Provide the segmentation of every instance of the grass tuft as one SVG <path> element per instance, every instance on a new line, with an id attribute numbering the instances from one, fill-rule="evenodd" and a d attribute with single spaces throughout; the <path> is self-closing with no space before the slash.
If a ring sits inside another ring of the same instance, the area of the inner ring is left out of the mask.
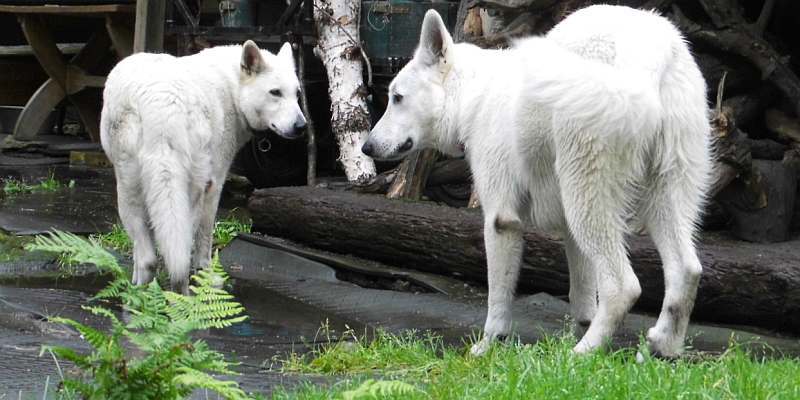
<path id="1" fill-rule="evenodd" d="M 221 248 L 226 246 L 240 233 L 250 233 L 252 229 L 252 221 L 241 219 L 236 214 L 236 209 L 234 209 L 224 218 L 215 222 L 213 234 L 214 242 L 214 247 Z"/>
<path id="2" fill-rule="evenodd" d="M 132 241 L 123 227 L 118 224 L 114 224 L 110 232 L 96 235 L 97 240 L 106 248 L 110 248 L 125 254 L 131 253 L 133 249 L 133 245 Z"/>
<path id="3" fill-rule="evenodd" d="M 36 183 L 27 183 L 22 180 L 10 179 L 5 180 L 3 187 L 3 192 L 8 195 L 38 192 L 54 192 L 65 187 L 72 188 L 75 186 L 75 181 L 71 180 L 66 183 L 62 183 L 55 178 L 53 172 L 50 172 L 48 177 Z"/>

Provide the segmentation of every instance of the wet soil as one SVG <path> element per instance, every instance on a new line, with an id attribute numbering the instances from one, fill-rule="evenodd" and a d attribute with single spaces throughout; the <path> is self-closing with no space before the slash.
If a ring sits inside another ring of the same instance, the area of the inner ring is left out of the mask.
<path id="1" fill-rule="evenodd" d="M 238 379 L 246 389 L 268 394 L 278 386 L 292 387 L 302 382 L 331 383 L 326 377 L 280 373 L 278 359 L 291 352 L 303 353 L 316 343 L 336 338 L 349 329 L 361 334 L 378 328 L 396 332 L 411 329 L 437 332 L 449 343 L 460 345 L 480 330 L 485 316 L 486 289 L 466 284 L 458 279 L 427 273 L 411 271 L 349 256 L 320 251 L 277 238 L 255 235 L 242 235 L 223 250 L 220 257 L 231 273 L 233 292 L 246 308 L 250 320 L 227 329 L 201 332 L 197 335 L 241 364 Z M 0 249 L 14 255 L 0 261 L 0 398 L 41 398 L 46 383 L 52 388 L 59 376 L 57 365 L 50 356 L 39 357 L 41 344 L 59 344 L 87 351 L 86 346 L 74 332 L 47 321 L 49 316 L 65 316 L 103 329 L 107 323 L 79 308 L 107 281 L 90 268 L 74 271 L 78 276 L 64 277 L 53 256 L 18 251 L 26 239 L 18 239 L 18 234 L 30 234 L 56 228 L 82 233 L 107 230 L 116 219 L 113 176 L 110 170 L 94 170 L 59 166 L 54 168 L 32 167 L 23 170 L 0 167 L 0 175 L 33 180 L 53 172 L 57 179 L 77 181 L 73 188 L 51 193 L 21 195 L 0 199 L 0 228 L 8 232 L 0 242 Z M 568 305 L 562 298 L 540 293 L 521 297 L 514 302 L 515 332 L 526 342 L 535 341 L 543 335 L 564 332 Z M 756 338 L 787 355 L 800 355 L 800 341 L 747 327 L 734 328 L 695 323 L 690 328 L 691 343 L 697 351 L 719 352 L 726 348 L 732 335 L 742 342 L 750 342 Z M 615 346 L 635 345 L 646 328 L 654 324 L 655 319 L 650 315 L 630 314 L 615 339 Z M 62 369 L 69 370 L 69 365 L 61 364 Z"/>

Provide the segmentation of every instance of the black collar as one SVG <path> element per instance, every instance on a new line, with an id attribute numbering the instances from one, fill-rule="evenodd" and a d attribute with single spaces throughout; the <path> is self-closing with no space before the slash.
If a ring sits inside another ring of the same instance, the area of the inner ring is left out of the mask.
<path id="1" fill-rule="evenodd" d="M 260 139 L 267 138 L 269 135 L 271 131 L 269 130 L 256 130 L 252 128 L 249 127 L 249 130 L 252 136 L 256 139 Z"/>

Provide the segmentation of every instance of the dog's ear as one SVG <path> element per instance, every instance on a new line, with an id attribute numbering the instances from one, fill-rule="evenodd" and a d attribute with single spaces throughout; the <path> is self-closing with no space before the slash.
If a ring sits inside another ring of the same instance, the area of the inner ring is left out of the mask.
<path id="1" fill-rule="evenodd" d="M 426 12 L 422 26 L 420 40 L 415 56 L 420 58 L 426 65 L 433 65 L 437 64 L 441 61 L 446 61 L 449 51 L 453 45 L 453 41 L 439 14 L 435 10 L 431 9 Z"/>
<path id="2" fill-rule="evenodd" d="M 249 75 L 254 75 L 266 70 L 267 65 L 258 46 L 251 40 L 247 40 L 242 47 L 241 67 L 243 72 Z"/>
<path id="3" fill-rule="evenodd" d="M 278 57 L 290 62 L 293 64 L 294 62 L 292 47 L 291 43 L 287 42 L 285 42 L 281 47 L 277 55 Z"/>

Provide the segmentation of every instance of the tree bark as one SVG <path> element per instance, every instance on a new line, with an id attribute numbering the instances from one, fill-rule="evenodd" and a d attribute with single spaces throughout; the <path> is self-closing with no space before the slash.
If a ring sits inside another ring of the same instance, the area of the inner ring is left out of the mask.
<path id="1" fill-rule="evenodd" d="M 362 153 L 360 149 L 369 132 L 370 123 L 366 100 L 366 88 L 363 82 L 358 23 L 360 14 L 360 0 L 314 0 L 314 18 L 318 33 L 317 54 L 321 59 L 326 68 L 329 85 L 329 93 L 332 113 L 331 126 L 338 143 L 340 152 L 339 159 L 350 182 L 365 182 L 376 175 L 374 161 Z"/>
<path id="2" fill-rule="evenodd" d="M 458 209 L 426 203 L 390 201 L 381 196 L 300 187 L 258 190 L 251 198 L 249 204 L 256 229 L 267 234 L 282 237 L 323 249 L 377 260 L 391 265 L 450 275 L 458 275 L 468 280 L 484 283 L 486 278 L 482 215 L 476 210 Z M 700 243 L 698 254 L 704 267 L 695 309 L 695 316 L 712 321 L 757 325 L 800 333 L 800 248 L 796 242 L 768 245 L 758 245 L 707 235 Z M 565 255 L 560 240 L 543 233 L 532 231 L 525 234 L 525 249 L 519 287 L 528 291 L 546 291 L 556 295 L 568 293 L 568 272 Z M 629 242 L 632 262 L 644 290 L 637 306 L 643 309 L 657 311 L 660 307 L 664 290 L 661 263 L 657 251 L 648 237 L 632 236 Z"/>

